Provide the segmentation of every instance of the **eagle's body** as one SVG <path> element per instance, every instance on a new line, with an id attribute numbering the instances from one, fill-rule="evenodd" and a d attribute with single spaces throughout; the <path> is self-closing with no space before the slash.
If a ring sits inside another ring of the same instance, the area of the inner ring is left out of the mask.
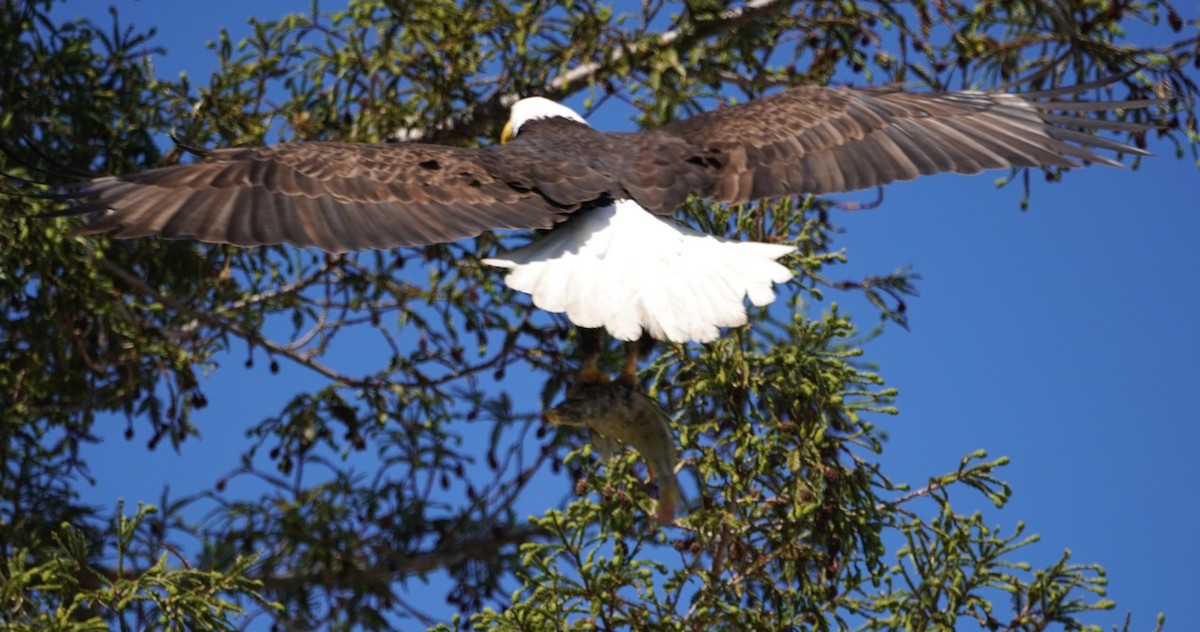
<path id="1" fill-rule="evenodd" d="M 916 94 L 895 90 L 801 86 L 740 106 L 721 109 L 640 133 L 604 133 L 591 129 L 580 115 L 552 101 L 535 97 L 514 103 L 503 145 L 478 150 L 419 144 L 302 143 L 211 151 L 207 161 L 97 179 L 71 194 L 77 204 L 66 213 L 93 215 L 79 234 L 108 233 L 117 237 L 163 236 L 246 246 L 285 243 L 336 252 L 447 242 L 495 229 L 551 229 L 528 246 L 486 261 L 507 270 L 507 284 L 532 296 L 535 304 L 586 328 L 603 327 L 620 340 L 636 340 L 643 334 L 675 342 L 713 340 L 722 328 L 746 323 L 745 298 L 760 306 L 773 300 L 772 284 L 787 281 L 792 273 L 776 261 L 792 249 L 786 245 L 732 242 L 678 226 L 669 217 L 692 193 L 719 203 L 740 203 L 763 198 L 854 190 L 941 172 L 975 173 L 985 169 L 1037 166 L 1073 167 L 1084 161 L 1120 165 L 1094 151 L 1146 152 L 1096 135 L 1095 130 L 1144 130 L 1145 126 L 1090 117 L 1087 113 L 1142 107 L 1153 102 L 1089 103 L 1058 99 L 1104 84 L 1025 94 L 972 91 Z"/>
<path id="2" fill-rule="evenodd" d="M 760 306 L 774 301 L 773 283 L 786 282 L 793 274 L 774 260 L 794 250 L 791 246 L 731 241 L 699 233 L 652 212 L 675 208 L 689 192 L 682 181 L 664 183 L 664 187 L 628 186 L 607 174 L 633 174 L 646 158 L 620 151 L 625 135 L 608 135 L 592 130 L 577 113 L 555 102 L 535 97 L 516 102 L 503 139 L 570 153 L 579 147 L 602 148 L 591 157 L 595 162 L 591 170 L 606 177 L 588 190 L 601 189 L 600 204 L 580 211 L 526 247 L 484 262 L 511 270 L 504 281 L 514 289 L 530 294 L 537 308 L 565 314 L 578 327 L 606 329 L 616 339 L 636 342 L 644 332 L 657 340 L 709 342 L 719 336 L 719 328 L 746 324 L 745 298 Z M 681 156 L 699 149 L 668 138 L 659 145 L 678 148 Z M 695 185 L 703 181 L 700 170 L 691 175 Z M 578 159 L 562 157 L 566 164 Z"/>

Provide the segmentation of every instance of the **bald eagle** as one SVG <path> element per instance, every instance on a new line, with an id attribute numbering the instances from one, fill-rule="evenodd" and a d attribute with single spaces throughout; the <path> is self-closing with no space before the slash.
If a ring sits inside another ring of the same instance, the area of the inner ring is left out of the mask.
<path id="1" fill-rule="evenodd" d="M 425 144 L 296 143 L 207 151 L 203 161 L 96 179 L 68 193 L 73 205 L 63 213 L 90 217 L 74 234 L 108 234 L 120 238 L 151 236 L 249 246 L 284 243 L 336 252 L 449 242 L 497 229 L 549 229 L 525 247 L 484 261 L 508 270 L 504 281 L 547 311 L 564 313 L 573 324 L 630 342 L 621 380 L 635 385 L 637 358 L 633 342 L 644 336 L 678 342 L 714 340 L 722 329 L 746 323 L 745 300 L 764 306 L 774 299 L 773 284 L 786 282 L 793 273 L 778 261 L 793 249 L 787 245 L 733 241 L 697 232 L 670 219 L 690 194 L 727 205 L 783 196 L 850 191 L 941 172 L 976 173 L 986 169 L 1045 166 L 1074 167 L 1086 162 L 1121 166 L 1095 150 L 1142 154 L 1146 151 L 1096 135 L 1097 130 L 1141 131 L 1147 126 L 1092 117 L 1088 113 L 1146 107 L 1156 100 L 1097 103 L 1064 99 L 1107 83 L 1103 81 L 1067 88 L 1018 94 L 998 90 L 912 93 L 898 89 L 799 86 L 756 100 L 632 134 L 595 131 L 573 110 L 539 96 L 516 101 L 499 146 L 471 149 Z M 585 379 L 603 380 L 596 367 L 597 346 L 585 340 Z"/>

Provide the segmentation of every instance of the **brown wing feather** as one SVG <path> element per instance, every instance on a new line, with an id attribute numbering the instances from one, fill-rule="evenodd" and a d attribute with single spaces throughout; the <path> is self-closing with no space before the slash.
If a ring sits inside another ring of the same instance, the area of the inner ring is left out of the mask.
<path id="1" fill-rule="evenodd" d="M 75 234 L 109 233 L 117 237 L 159 236 L 247 246 L 286 243 L 336 252 L 445 242 L 473 236 L 487 230 L 548 228 L 589 200 L 552 201 L 532 187 L 503 176 L 504 148 L 477 150 L 418 144 L 387 144 L 304 143 L 211 151 L 207 161 L 94 180 L 73 195 L 79 201 L 68 213 L 97 215 Z"/>
<path id="2" fill-rule="evenodd" d="M 769 197 L 850 191 L 941 172 L 974 173 L 987 169 L 1042 166 L 1073 167 L 1084 161 L 1119 166 L 1118 162 L 1094 152 L 1099 149 L 1138 154 L 1148 152 L 1095 135 L 1097 129 L 1144 130 L 1147 126 L 1055 113 L 1060 111 L 1089 112 L 1145 107 L 1156 101 L 1120 102 L 1082 105 L 1054 100 L 1074 93 L 1071 88 L 1027 95 L 990 92 L 909 93 L 896 90 L 835 88 L 800 86 L 746 104 L 709 112 L 632 137 L 624 153 L 643 157 L 627 179 L 637 185 L 631 194 L 656 199 L 655 192 L 670 191 L 652 211 L 669 214 L 684 199 L 671 188 L 681 180 L 700 183 L 693 190 L 720 203 L 738 203 Z M 681 162 L 655 169 L 650 158 L 667 137 L 685 141 L 693 151 Z"/>

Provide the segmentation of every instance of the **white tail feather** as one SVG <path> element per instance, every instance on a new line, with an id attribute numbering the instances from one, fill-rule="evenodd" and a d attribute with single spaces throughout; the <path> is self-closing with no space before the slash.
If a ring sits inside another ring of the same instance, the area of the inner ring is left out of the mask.
<path id="1" fill-rule="evenodd" d="M 531 294 L 535 306 L 548 311 L 566 313 L 569 320 L 580 327 L 604 327 L 615 339 L 637 340 L 644 330 L 657 340 L 708 342 L 718 337 L 721 328 L 746 324 L 745 297 L 759 307 L 775 300 L 772 284 L 788 281 L 793 273 L 775 260 L 794 250 L 791 246 L 750 242 L 736 242 L 700 233 L 649 213 L 631 201 L 620 201 L 613 205 L 579 213 L 529 245 L 483 263 L 511 270 L 504 280 L 510 288 Z"/>

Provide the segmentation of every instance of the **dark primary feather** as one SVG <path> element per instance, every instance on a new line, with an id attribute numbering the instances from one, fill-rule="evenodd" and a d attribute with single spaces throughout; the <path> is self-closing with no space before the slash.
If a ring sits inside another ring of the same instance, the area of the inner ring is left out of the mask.
<path id="1" fill-rule="evenodd" d="M 995 92 L 910 93 L 887 89 L 797 87 L 747 104 L 725 108 L 641 133 L 602 133 L 562 117 L 526 121 L 513 143 L 481 150 L 419 144 L 302 143 L 211 151 L 205 161 L 98 179 L 67 195 L 75 205 L 63 214 L 94 214 L 76 234 L 109 233 L 117 237 L 159 236 L 244 245 L 289 243 L 337 252 L 453 241 L 493 229 L 544 229 L 574 212 L 613 199 L 631 198 L 653 213 L 670 214 L 693 192 L 722 203 L 739 203 L 761 198 L 855 190 L 940 172 L 974 173 L 987 169 L 1035 166 L 1074 167 L 1082 161 L 1119 165 L 1096 150 L 1146 154 L 1142 150 L 1098 136 L 1097 130 L 1137 131 L 1147 126 L 1090 118 L 1087 113 L 1146 106 L 1156 102 L 1085 103 L 1058 100 L 1090 86 L 1021 95 Z"/>

